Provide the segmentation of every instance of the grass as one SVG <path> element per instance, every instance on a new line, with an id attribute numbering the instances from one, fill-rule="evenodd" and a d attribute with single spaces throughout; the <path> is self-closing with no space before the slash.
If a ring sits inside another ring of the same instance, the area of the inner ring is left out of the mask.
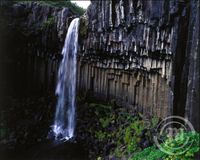
<path id="1" fill-rule="evenodd" d="M 161 145 L 165 152 L 162 151 L 155 146 L 149 147 L 140 152 L 139 152 L 133 156 L 134 157 L 130 160 L 192 160 L 194 159 L 194 155 L 200 150 L 200 145 L 199 147 L 200 139 L 199 141 L 200 134 L 196 132 L 185 132 L 178 134 L 175 138 L 171 139 L 169 138 L 164 141 Z M 185 142 L 187 138 L 188 140 L 187 145 L 185 146 L 183 145 Z M 180 147 L 183 146 L 185 147 Z"/>

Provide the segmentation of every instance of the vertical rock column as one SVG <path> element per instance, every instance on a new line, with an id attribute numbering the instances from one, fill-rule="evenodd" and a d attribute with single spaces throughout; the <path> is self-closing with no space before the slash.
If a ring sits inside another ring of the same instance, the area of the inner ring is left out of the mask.
<path id="1" fill-rule="evenodd" d="M 198 6 L 197 1 L 157 1 L 151 0 L 147 1 L 137 0 L 138 1 L 131 0 L 127 1 L 121 0 L 115 1 L 92 1 L 92 4 L 87 11 L 87 22 L 88 20 L 87 32 L 81 33 L 80 48 L 78 67 L 78 87 L 80 91 L 90 91 L 99 98 L 106 99 L 114 99 L 124 105 L 142 112 L 146 115 L 156 115 L 160 117 L 164 117 L 173 114 L 184 116 L 185 114 L 192 119 L 192 114 L 195 115 L 198 94 L 199 88 L 195 87 L 199 78 L 193 78 L 198 76 L 197 68 L 199 67 L 198 54 L 198 45 L 197 36 L 194 32 L 199 33 L 197 25 L 199 16 L 196 6 Z M 188 33 L 188 26 L 190 31 Z"/>

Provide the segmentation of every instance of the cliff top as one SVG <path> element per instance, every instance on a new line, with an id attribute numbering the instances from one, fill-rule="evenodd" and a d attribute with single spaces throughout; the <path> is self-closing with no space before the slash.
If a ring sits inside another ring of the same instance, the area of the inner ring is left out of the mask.
<path id="1" fill-rule="evenodd" d="M 80 16 L 84 14 L 86 10 L 83 8 L 70 1 L 46 1 L 48 0 L 42 1 L 33 1 L 29 0 L 25 1 L 23 0 L 20 0 L 16 1 L 10 1 L 10 3 L 37 3 L 43 5 L 47 5 L 53 7 L 64 7 L 69 9 L 75 14 Z"/>

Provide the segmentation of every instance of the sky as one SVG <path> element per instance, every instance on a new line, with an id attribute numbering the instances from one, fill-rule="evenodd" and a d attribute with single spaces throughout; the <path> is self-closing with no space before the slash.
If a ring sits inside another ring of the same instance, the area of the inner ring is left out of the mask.
<path id="1" fill-rule="evenodd" d="M 85 9 L 87 9 L 87 8 L 91 2 L 89 1 L 91 0 L 71 0 L 71 2 L 75 3 L 79 6 Z"/>

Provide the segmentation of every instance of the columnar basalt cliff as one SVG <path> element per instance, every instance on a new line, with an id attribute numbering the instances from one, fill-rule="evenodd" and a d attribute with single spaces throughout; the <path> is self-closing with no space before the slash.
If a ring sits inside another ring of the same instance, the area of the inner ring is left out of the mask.
<path id="1" fill-rule="evenodd" d="M 93 94 L 102 99 L 110 100 L 114 99 L 123 105 L 142 112 L 147 115 L 156 115 L 160 117 L 165 117 L 173 113 L 177 115 L 186 116 L 191 118 L 193 113 L 198 113 L 198 110 L 189 108 L 198 108 L 198 85 L 199 75 L 198 71 L 199 65 L 198 56 L 199 42 L 198 44 L 199 37 L 195 33 L 199 33 L 198 26 L 199 20 L 198 5 L 198 1 L 155 1 L 151 0 L 147 1 L 127 1 L 120 0 L 116 1 L 93 1 L 86 14 L 81 18 L 80 31 L 80 44 L 78 66 L 78 79 L 77 83 L 79 91 L 88 91 Z M 40 90 L 47 90 L 54 88 L 61 51 L 68 26 L 74 15 L 74 14 L 69 8 L 53 7 L 40 2 L 20 2 L 10 5 L 1 5 L 2 15 L 1 22 L 4 24 L 6 32 L 1 35 L 3 52 L 7 50 L 12 50 L 7 43 L 13 43 L 18 49 L 11 52 L 17 52 L 15 58 L 20 61 L 19 54 L 20 54 L 22 64 L 28 66 L 27 73 L 32 75 L 30 80 L 36 88 L 41 87 Z M 1 58 L 2 63 L 7 55 Z"/>
<path id="2" fill-rule="evenodd" d="M 200 131 L 199 120 L 199 79 L 200 52 L 199 33 L 199 0 L 91 0 L 91 4 L 84 15 L 80 17 L 78 40 L 78 58 L 74 62 L 78 65 L 69 71 L 77 71 L 69 88 L 77 89 L 77 96 L 73 95 L 73 101 L 77 100 L 76 110 L 77 116 L 73 123 L 77 122 L 75 136 L 76 142 L 83 142 L 85 147 L 89 152 L 90 159 L 99 159 L 106 157 L 105 159 L 124 159 L 152 145 L 155 130 L 160 120 L 169 116 L 176 115 L 188 118 L 192 123 L 196 131 Z M 1 144 L 14 148 L 30 146 L 37 143 L 45 142 L 47 137 L 52 138 L 51 131 L 56 105 L 56 99 L 55 92 L 58 68 L 63 57 L 61 53 L 68 27 L 73 19 L 78 15 L 73 9 L 62 7 L 65 2 L 71 4 L 70 1 L 22 1 L 0 1 L 0 107 L 2 106 L 0 113 L 0 155 L 1 153 Z M 72 79 L 71 73 L 65 76 L 61 73 L 63 80 Z M 71 97 L 67 101 L 65 93 L 60 102 L 69 102 Z M 64 66 L 63 70 L 68 70 Z M 78 82 L 74 82 L 75 77 Z M 58 155 L 56 150 L 56 159 Z"/>
<path id="3" fill-rule="evenodd" d="M 58 67 L 61 57 L 62 59 L 61 52 L 68 27 L 71 21 L 75 15 L 69 8 L 61 7 L 57 7 L 49 5 L 43 2 L 21 2 L 15 3 L 9 2 L 1 5 L 1 37 L 2 43 L 1 52 L 1 60 L 3 65 L 9 59 L 13 62 L 17 62 L 12 65 L 16 68 L 21 66 L 24 71 L 21 76 L 15 76 L 22 78 L 18 81 L 24 82 L 23 78 L 27 78 L 27 85 L 23 83 L 21 88 L 31 88 L 36 90 L 40 92 L 45 92 L 50 90 L 54 90 Z M 11 68 L 11 64 L 10 66 L 7 68 Z"/>
<path id="4" fill-rule="evenodd" d="M 165 117 L 171 113 L 172 99 L 171 88 L 170 88 L 172 65 L 172 56 L 175 52 L 176 44 L 174 41 L 177 35 L 178 25 L 177 21 L 179 17 L 179 11 L 178 4 L 161 1 L 124 1 L 94 1 L 87 12 L 89 20 L 88 29 L 88 34 L 82 43 L 79 62 L 79 78 L 78 85 L 81 90 L 91 90 L 104 98 L 120 100 L 125 104 L 142 112 L 147 115 L 157 115 L 161 117 Z M 96 12 L 92 11 L 96 8 Z"/>
<path id="5" fill-rule="evenodd" d="M 2 141 L 2 136 L 6 143 L 16 144 L 29 145 L 45 139 L 50 129 L 49 128 L 53 121 L 55 101 L 54 93 L 59 63 L 62 58 L 61 53 L 68 27 L 75 14 L 69 8 L 63 7 L 55 7 L 43 2 L 10 2 L 0 3 L 0 69 L 1 73 L 0 80 L 0 109 L 1 120 L 4 125 L 2 128 L 6 128 L 5 134 L 6 138 L 0 134 L 0 141 Z M 26 120 L 26 124 L 22 123 Z"/>
<path id="6" fill-rule="evenodd" d="M 179 108 L 180 110 L 184 108 L 185 113 L 184 113 L 187 118 L 191 121 L 197 131 L 200 131 L 199 119 L 200 117 L 200 86 L 200 41 L 199 43 L 200 37 L 200 27 L 199 29 L 200 21 L 200 11 L 199 9 L 200 5 L 200 1 L 191 0 L 189 7 L 189 15 L 188 29 L 186 33 L 187 37 L 186 50 L 182 53 L 185 53 L 184 59 L 182 63 L 181 77 L 181 85 L 178 78 L 174 72 L 174 77 L 178 79 L 176 79 L 176 84 L 180 84 L 180 86 L 178 87 L 174 84 L 174 89 L 175 91 L 175 87 L 179 88 L 179 91 L 177 94 L 177 96 L 180 92 L 180 97 L 184 97 L 184 99 L 180 98 L 174 98 L 174 102 L 178 106 L 174 105 L 174 108 Z M 176 60 L 181 60 L 178 58 L 178 54 L 176 58 Z M 175 60 L 175 66 L 179 66 L 178 65 Z M 184 89 L 183 93 L 182 89 Z M 200 160 L 200 155 L 199 158 Z"/>
<path id="7" fill-rule="evenodd" d="M 192 112 L 189 107 L 194 105 L 197 109 L 199 89 L 198 85 L 199 75 L 195 70 L 199 68 L 198 51 L 199 45 L 197 36 L 194 32 L 199 33 L 198 26 L 199 20 L 198 5 L 198 1 L 157 1 L 151 0 L 145 1 L 139 0 L 135 1 L 131 0 L 128 1 L 119 0 L 115 1 L 92 1 L 92 4 L 88 10 L 85 19 L 83 16 L 83 21 L 88 30 L 80 36 L 82 37 L 79 60 L 78 84 L 80 91 L 89 91 L 104 99 L 114 99 L 123 103 L 130 107 L 142 112 L 146 115 L 156 115 L 160 117 L 165 117 L 173 113 L 182 116 Z M 190 91 L 187 94 L 187 83 Z M 186 96 L 191 101 L 186 100 Z M 189 69 L 190 76 L 187 74 Z"/>

